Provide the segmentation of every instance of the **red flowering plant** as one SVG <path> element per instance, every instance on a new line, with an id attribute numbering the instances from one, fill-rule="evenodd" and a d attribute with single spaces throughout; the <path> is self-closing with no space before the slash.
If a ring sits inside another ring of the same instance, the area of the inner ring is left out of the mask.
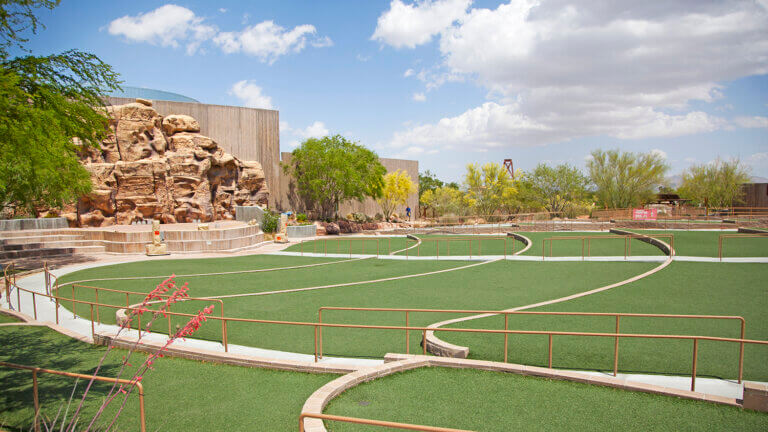
<path id="1" fill-rule="evenodd" d="M 146 325 L 138 329 L 138 336 L 128 349 L 128 353 L 123 358 L 116 378 L 120 378 L 128 367 L 133 367 L 129 361 L 142 339 L 150 330 L 154 321 L 161 317 L 167 317 L 167 313 L 172 305 L 189 298 L 187 283 L 178 288 L 175 283 L 175 275 L 172 275 L 147 294 L 142 303 L 130 310 L 126 309 L 126 318 L 121 324 L 113 339 L 117 340 L 124 329 L 130 329 L 132 321 L 142 315 L 147 314 L 151 315 Z M 80 430 L 89 431 L 97 427 L 96 423 L 110 404 L 122 395 L 120 406 L 106 428 L 99 427 L 99 430 L 109 431 L 113 429 L 118 418 L 124 408 L 131 393 L 147 372 L 153 368 L 153 364 L 158 358 L 162 358 L 172 343 L 179 339 L 183 339 L 191 335 L 199 329 L 213 311 L 214 305 L 209 305 L 192 317 L 185 325 L 169 336 L 164 345 L 153 352 L 140 364 L 131 378 L 132 384 L 119 384 L 115 382 L 105 397 L 101 406 L 85 428 Z M 79 422 L 79 415 L 84 405 L 87 395 L 95 380 L 92 378 L 88 383 L 81 399 L 73 415 L 67 424 L 61 426 L 60 431 L 74 432 Z M 103 365 L 110 352 L 116 347 L 110 343 L 93 373 L 95 377 Z M 151 304 L 159 304 L 158 310 L 149 308 Z M 48 430 L 53 430 L 53 425 L 46 425 Z"/>

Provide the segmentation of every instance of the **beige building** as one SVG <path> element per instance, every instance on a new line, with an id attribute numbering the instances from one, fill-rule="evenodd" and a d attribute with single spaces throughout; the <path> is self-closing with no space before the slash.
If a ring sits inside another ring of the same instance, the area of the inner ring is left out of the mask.
<path id="1" fill-rule="evenodd" d="M 242 160 L 252 160 L 261 162 L 270 193 L 269 198 L 269 207 L 281 211 L 306 211 L 297 199 L 295 191 L 291 187 L 291 179 L 282 173 L 279 133 L 279 111 L 273 110 L 163 100 L 153 100 L 153 107 L 163 116 L 174 114 L 184 114 L 194 117 L 199 122 L 202 134 L 215 140 L 223 150 Z M 371 216 L 381 212 L 379 205 L 370 199 L 361 203 L 356 201 L 344 203 L 340 209 L 340 216 L 353 212 L 361 212 Z M 414 182 L 418 182 L 418 161 L 394 159 L 381 159 L 382 163 L 390 172 L 401 168 L 408 173 Z M 412 194 L 406 205 L 396 211 L 400 215 L 404 215 L 406 206 L 411 208 L 413 214 L 417 214 L 418 202 L 418 194 Z M 133 102 L 135 98 L 109 97 L 106 102 L 113 105 L 123 104 Z M 290 160 L 290 153 L 283 152 L 282 157 L 286 160 Z"/>

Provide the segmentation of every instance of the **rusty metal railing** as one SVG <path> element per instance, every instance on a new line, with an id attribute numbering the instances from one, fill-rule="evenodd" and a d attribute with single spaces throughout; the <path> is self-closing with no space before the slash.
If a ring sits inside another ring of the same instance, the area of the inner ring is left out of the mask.
<path id="1" fill-rule="evenodd" d="M 397 326 L 350 324 L 339 324 L 316 322 L 285 321 L 241 318 L 209 316 L 207 319 L 224 321 L 223 332 L 227 333 L 227 322 L 241 322 L 261 324 L 288 325 L 314 328 L 314 361 L 317 362 L 321 355 L 319 338 L 322 337 L 319 330 L 326 327 L 335 328 L 348 328 L 378 330 L 409 331 L 422 331 L 423 355 L 427 353 L 426 335 L 427 331 L 440 332 L 479 333 L 507 335 L 511 334 L 528 335 L 547 335 L 549 340 L 548 349 L 548 367 L 552 367 L 553 336 L 607 337 L 616 339 L 621 338 L 664 339 L 689 340 L 693 341 L 694 350 L 692 370 L 692 380 L 691 389 L 694 390 L 697 364 L 698 341 L 703 340 L 745 344 L 768 345 L 768 341 L 708 336 L 613 333 L 525 330 L 466 329 L 460 328 Z M 18 291 L 24 291 L 33 294 L 33 304 L 35 300 L 35 295 L 54 298 L 58 309 L 59 297 L 34 292 L 15 286 Z M 94 340 L 95 332 L 93 316 L 94 302 L 75 300 L 75 302 L 90 305 L 91 313 L 91 329 Z M 132 311 L 138 310 L 138 308 L 102 304 L 101 306 Z M 192 317 L 196 315 L 167 311 L 167 315 L 174 316 Z M 64 298 L 68 302 L 73 300 Z"/>
<path id="2" fill-rule="evenodd" d="M 334 415 L 315 413 L 301 413 L 299 417 L 299 432 L 305 432 L 304 421 L 305 418 L 314 418 L 324 420 L 335 421 L 358 424 L 408 430 L 431 432 L 473 432 L 468 430 L 419 425 L 387 421 L 367 419 Z"/>
<path id="3" fill-rule="evenodd" d="M 318 322 L 322 323 L 322 310 L 381 312 L 405 312 L 405 326 L 409 327 L 409 313 L 444 313 L 504 315 L 504 330 L 509 330 L 509 315 L 570 316 L 615 317 L 615 333 L 620 334 L 620 319 L 623 317 L 675 319 L 700 319 L 723 320 L 738 320 L 740 324 L 740 339 L 744 339 L 745 335 L 746 320 L 740 316 L 702 315 L 630 313 L 602 312 L 561 312 L 539 311 L 512 311 L 457 309 L 430 309 L 408 308 L 377 308 L 355 307 L 341 307 L 323 306 L 318 309 Z M 741 383 L 743 374 L 744 344 L 742 343 L 739 350 L 738 373 L 738 382 Z M 619 339 L 617 336 L 614 347 L 614 363 L 613 376 L 617 375 L 618 367 Z M 504 363 L 508 362 L 508 334 L 504 334 Z M 410 346 L 409 331 L 405 333 L 406 354 L 410 354 Z M 322 330 L 321 328 L 319 353 L 321 359 L 323 350 L 322 339 Z"/>
<path id="4" fill-rule="evenodd" d="M 35 432 L 41 431 L 39 422 L 40 418 L 40 410 L 38 388 L 38 374 L 41 373 L 77 378 L 106 382 L 124 384 L 136 386 L 138 391 L 140 419 L 140 432 L 146 432 L 146 422 L 144 396 L 144 392 L 142 384 L 139 381 L 123 379 L 76 373 L 41 368 L 4 362 L 0 361 L 0 366 L 16 369 L 24 370 L 28 370 L 32 372 L 33 388 L 34 418 L 34 428 Z"/>
<path id="5" fill-rule="evenodd" d="M 511 251 L 508 246 L 509 236 L 499 236 L 497 237 L 489 236 L 475 238 L 457 237 L 425 238 L 421 238 L 419 243 L 412 239 L 407 239 L 407 243 L 409 241 L 417 242 L 412 246 L 416 246 L 416 255 L 421 257 L 420 250 L 422 245 L 428 245 L 431 243 L 435 243 L 436 257 L 440 258 L 440 244 L 444 243 L 446 252 L 443 256 L 451 256 L 450 250 L 452 242 L 457 243 L 467 242 L 469 257 L 472 258 L 473 254 L 473 245 L 476 241 L 477 247 L 475 256 L 483 255 L 482 250 L 483 242 L 498 242 L 503 241 L 504 245 L 504 250 L 503 255 L 506 259 L 508 252 L 515 253 L 515 240 L 513 237 Z M 409 258 L 410 248 L 405 250 L 406 258 Z"/>
<path id="6" fill-rule="evenodd" d="M 670 234 L 653 234 L 649 235 L 641 234 L 631 235 L 613 235 L 591 236 L 565 236 L 553 237 L 542 239 L 542 260 L 545 260 L 546 252 L 546 242 L 549 242 L 549 257 L 553 257 L 553 245 L 554 241 L 566 241 L 581 240 L 581 257 L 583 261 L 587 257 L 591 257 L 591 244 L 592 240 L 601 240 L 624 239 L 624 260 L 631 255 L 631 240 L 668 239 L 670 250 L 669 256 L 674 255 L 674 235 Z M 586 242 L 586 256 L 585 253 L 585 240 Z"/>
<path id="7" fill-rule="evenodd" d="M 356 238 L 344 238 L 304 240 L 300 241 L 300 252 L 303 257 L 305 250 L 304 243 L 310 243 L 312 246 L 312 253 L 318 253 L 317 246 L 322 241 L 324 256 L 328 254 L 328 243 L 336 243 L 336 253 L 339 254 L 344 253 L 341 249 L 342 242 L 347 242 L 347 254 L 351 257 L 353 253 L 352 250 L 353 241 L 360 245 L 362 250 L 361 254 L 365 255 L 365 249 L 366 241 L 370 243 L 375 241 L 376 245 L 376 256 L 379 257 L 381 250 L 381 242 L 386 239 L 387 243 L 387 254 L 391 253 L 391 237 L 382 238 L 366 237 L 358 237 Z"/>
<path id="8" fill-rule="evenodd" d="M 723 234 L 719 235 L 718 242 L 718 257 L 721 262 L 723 258 L 723 252 L 724 240 L 731 238 L 768 238 L 768 233 L 763 234 Z"/>

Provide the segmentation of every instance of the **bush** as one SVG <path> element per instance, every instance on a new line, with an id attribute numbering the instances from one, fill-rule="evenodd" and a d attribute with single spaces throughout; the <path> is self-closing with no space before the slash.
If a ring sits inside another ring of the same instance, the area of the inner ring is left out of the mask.
<path id="1" fill-rule="evenodd" d="M 279 224 L 280 217 L 277 213 L 267 209 L 264 213 L 262 220 L 261 228 L 264 233 L 273 233 L 277 231 Z"/>
<path id="2" fill-rule="evenodd" d="M 303 213 L 297 213 L 296 216 L 296 221 L 301 223 L 302 222 L 306 222 L 307 220 L 307 215 Z"/>
<path id="3" fill-rule="evenodd" d="M 347 218 L 358 223 L 362 223 L 366 222 L 366 215 L 358 212 L 359 213 L 353 213 L 351 214 L 352 218 Z"/>
<path id="4" fill-rule="evenodd" d="M 378 222 L 382 222 L 384 219 L 383 215 L 380 213 L 376 213 L 373 219 Z"/>

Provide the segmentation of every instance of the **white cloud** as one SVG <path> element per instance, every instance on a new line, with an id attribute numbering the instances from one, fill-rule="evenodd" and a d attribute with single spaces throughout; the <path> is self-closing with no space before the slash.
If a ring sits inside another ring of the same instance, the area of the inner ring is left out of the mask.
<path id="1" fill-rule="evenodd" d="M 124 16 L 111 21 L 108 27 L 108 32 L 113 35 L 122 36 L 132 42 L 143 42 L 163 46 L 178 47 L 181 43 L 186 43 L 186 50 L 189 55 L 194 54 L 202 42 L 212 37 L 216 32 L 216 27 L 204 24 L 202 18 L 196 16 L 194 12 L 186 8 L 172 4 L 168 4 L 146 13 L 133 16 Z"/>
<path id="2" fill-rule="evenodd" d="M 587 136 L 606 136 L 624 139 L 677 136 L 707 132 L 729 127 L 727 120 L 689 107 L 694 100 L 712 104 L 722 98 L 723 83 L 746 76 L 768 74 L 768 11 L 755 3 L 736 0 L 668 0 L 662 8 L 652 2 L 620 0 L 573 3 L 569 0 L 513 0 L 494 9 L 472 8 L 463 16 L 437 31 L 419 33 L 420 37 L 386 39 L 379 31 L 395 11 L 409 11 L 437 4 L 433 2 L 407 6 L 396 0 L 390 9 L 380 16 L 375 37 L 394 46 L 416 46 L 438 33 L 442 62 L 414 74 L 430 91 L 449 81 L 473 80 L 486 89 L 488 101 L 459 115 L 441 119 L 435 123 L 408 127 L 394 135 L 391 144 L 397 148 L 443 146 L 459 143 L 480 147 L 542 145 Z M 735 123 L 745 127 L 765 127 L 765 117 L 739 118 Z"/>
<path id="3" fill-rule="evenodd" d="M 669 157 L 668 156 L 666 152 L 662 150 L 658 149 L 652 149 L 650 153 L 657 155 L 662 159 L 665 160 Z"/>
<path id="4" fill-rule="evenodd" d="M 262 88 L 254 84 L 251 81 L 243 80 L 234 84 L 228 92 L 241 100 L 245 106 L 252 108 L 273 109 L 271 97 L 267 96 L 262 93 Z"/>
<path id="5" fill-rule="evenodd" d="M 326 127 L 323 122 L 319 121 L 315 121 L 315 122 L 305 128 L 306 129 L 296 131 L 296 134 L 304 138 L 320 138 L 328 135 L 329 131 Z"/>
<path id="6" fill-rule="evenodd" d="M 360 54 L 357 54 L 356 57 L 357 60 L 361 62 L 366 62 L 370 60 L 371 58 L 371 56 L 364 56 Z"/>
<path id="7" fill-rule="evenodd" d="M 419 102 L 423 102 L 426 101 L 426 97 L 424 93 L 423 92 L 421 93 L 414 93 L 412 97 L 413 101 Z"/>
<path id="8" fill-rule="evenodd" d="M 216 26 L 205 24 L 204 18 L 196 16 L 192 10 L 176 5 L 168 4 L 151 11 L 133 16 L 123 16 L 112 21 L 107 28 L 110 34 L 124 37 L 130 42 L 141 42 L 176 48 L 184 44 L 188 55 L 197 53 L 202 43 L 211 40 L 227 54 L 240 52 L 258 57 L 262 62 L 272 64 L 279 56 L 302 51 L 308 43 L 312 46 L 318 48 L 333 46 L 333 42 L 329 36 L 317 36 L 317 30 L 313 25 L 307 24 L 297 26 L 289 30 L 271 21 L 265 21 L 252 26 L 245 27 L 241 32 L 234 31 L 220 32 Z M 243 25 L 249 17 L 247 13 L 243 17 Z M 227 9 L 221 8 L 219 13 L 226 13 Z"/>
<path id="9" fill-rule="evenodd" d="M 226 53 L 234 53 L 241 52 L 257 57 L 263 62 L 271 64 L 279 57 L 292 52 L 296 53 L 302 51 L 305 47 L 309 36 L 316 35 L 316 30 L 314 26 L 308 24 L 296 26 L 292 30 L 288 30 L 276 24 L 272 21 L 266 21 L 247 27 L 241 32 L 221 32 L 213 40 Z M 329 46 L 333 44 L 328 36 L 310 41 L 315 47 Z"/>
<path id="10" fill-rule="evenodd" d="M 223 14 L 224 12 L 225 14 L 228 10 L 225 8 L 219 8 L 218 11 Z"/>
<path id="11" fill-rule="evenodd" d="M 739 126 L 745 128 L 768 128 L 768 117 L 756 116 L 751 117 L 738 117 L 733 121 Z"/>
<path id="12" fill-rule="evenodd" d="M 378 19 L 377 26 L 371 39 L 399 48 L 405 47 L 412 48 L 430 41 L 432 37 L 445 29 L 464 16 L 472 0 L 421 0 L 411 4 L 406 4 L 401 0 L 392 0 L 389 10 L 382 14 Z"/>
<path id="13" fill-rule="evenodd" d="M 409 68 L 404 72 L 403 77 L 409 77 L 413 75 L 414 75 L 415 71 L 413 69 Z"/>

